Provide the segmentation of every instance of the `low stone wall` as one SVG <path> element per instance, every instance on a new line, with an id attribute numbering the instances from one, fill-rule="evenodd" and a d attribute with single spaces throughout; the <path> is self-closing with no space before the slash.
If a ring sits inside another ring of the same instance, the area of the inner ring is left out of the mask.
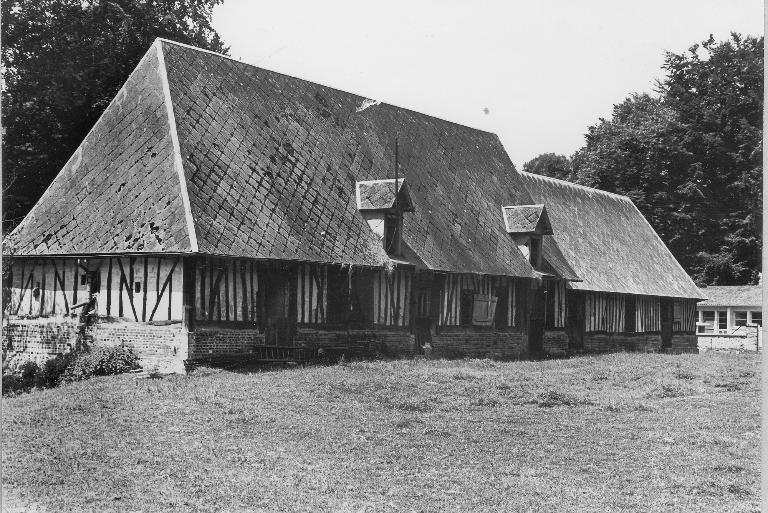
<path id="1" fill-rule="evenodd" d="M 760 326 L 745 326 L 742 333 L 727 335 L 701 334 L 697 336 L 697 343 L 699 351 L 759 351 L 762 347 L 759 334 Z"/>
<path id="2" fill-rule="evenodd" d="M 180 323 L 164 325 L 154 325 L 132 322 L 101 320 L 83 327 L 75 318 L 37 318 L 35 319 L 16 319 L 6 322 L 2 329 L 4 361 L 20 363 L 31 359 L 41 364 L 49 359 L 77 348 L 80 343 L 84 346 L 93 345 L 123 345 L 132 349 L 140 356 L 142 367 L 148 370 L 157 370 L 161 372 L 183 372 L 184 368 L 183 362 L 188 358 L 187 347 L 187 334 Z"/>
<path id="3" fill-rule="evenodd" d="M 527 335 L 521 332 L 509 331 L 476 331 L 470 328 L 442 328 L 439 334 L 432 335 L 432 357 L 457 358 L 469 357 L 476 358 L 515 359 L 523 357 L 527 352 Z"/>

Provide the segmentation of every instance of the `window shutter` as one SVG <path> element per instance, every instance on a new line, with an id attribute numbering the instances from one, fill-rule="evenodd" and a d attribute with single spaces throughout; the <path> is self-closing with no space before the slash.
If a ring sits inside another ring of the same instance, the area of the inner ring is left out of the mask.
<path id="1" fill-rule="evenodd" d="M 473 309 L 472 324 L 482 326 L 492 326 L 497 304 L 497 297 L 493 296 L 478 294 L 473 295 Z"/>

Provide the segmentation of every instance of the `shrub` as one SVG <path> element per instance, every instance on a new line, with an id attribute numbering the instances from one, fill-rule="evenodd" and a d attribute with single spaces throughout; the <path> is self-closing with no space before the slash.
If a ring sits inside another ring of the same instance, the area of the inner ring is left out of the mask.
<path id="1" fill-rule="evenodd" d="M 92 377 L 118 374 L 130 371 L 139 367 L 139 357 L 130 348 L 119 346 L 113 347 L 98 347 L 77 353 L 62 375 L 61 382 L 66 383 L 83 380 Z"/>
<path id="2" fill-rule="evenodd" d="M 35 387 L 40 388 L 52 388 L 62 384 L 87 379 L 94 376 L 101 376 L 112 375 L 130 371 L 139 367 L 139 357 L 129 348 L 117 346 L 115 347 L 98 347 L 88 350 L 73 351 L 47 360 L 42 368 L 34 361 L 27 361 L 14 368 L 10 366 L 4 366 L 2 381 L 3 395 L 13 395 L 30 390 Z"/>

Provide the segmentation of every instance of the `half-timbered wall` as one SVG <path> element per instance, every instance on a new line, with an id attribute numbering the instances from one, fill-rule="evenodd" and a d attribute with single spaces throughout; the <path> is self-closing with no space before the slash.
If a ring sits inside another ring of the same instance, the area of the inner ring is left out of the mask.
<path id="1" fill-rule="evenodd" d="M 586 328 L 587 332 L 601 331 L 610 332 L 622 332 L 624 328 L 625 305 L 624 296 L 618 294 L 604 293 L 588 293 L 585 297 L 585 306 Z"/>
<path id="2" fill-rule="evenodd" d="M 297 319 L 300 324 L 321 324 L 326 322 L 326 315 L 328 300 L 328 266 L 306 263 L 297 265 L 297 292 L 296 297 Z"/>
<path id="3" fill-rule="evenodd" d="M 566 321 L 566 301 L 565 282 L 561 280 L 555 281 L 547 281 L 546 284 L 547 297 L 546 328 L 564 328 Z"/>
<path id="4" fill-rule="evenodd" d="M 658 297 L 648 296 L 636 296 L 636 310 L 635 317 L 636 321 L 635 328 L 635 332 L 656 332 L 661 330 L 660 301 Z"/>
<path id="5" fill-rule="evenodd" d="M 259 317 L 258 303 L 259 285 L 258 263 L 252 260 L 238 259 L 228 259 L 212 257 L 204 257 L 197 260 L 195 279 L 195 320 L 205 321 L 257 322 Z"/>
<path id="6" fill-rule="evenodd" d="M 82 311 L 73 307 L 88 301 L 91 288 L 95 289 L 96 311 L 99 316 L 121 318 L 138 322 L 161 321 L 180 321 L 182 317 L 182 266 L 180 257 L 126 256 L 122 257 L 75 258 L 18 258 L 13 262 L 7 277 L 8 296 L 5 310 L 7 314 L 32 317 L 63 316 L 76 314 Z"/>
<path id="7" fill-rule="evenodd" d="M 412 274 L 408 271 L 399 270 L 388 273 L 383 270 L 374 276 L 373 293 L 374 324 L 389 326 L 408 326 L 410 321 L 410 307 L 412 283 Z"/>
<path id="8" fill-rule="evenodd" d="M 461 298 L 462 291 L 470 290 L 477 294 L 490 297 L 503 294 L 506 298 L 503 302 L 505 309 L 505 320 L 507 326 L 517 326 L 519 321 L 518 316 L 519 299 L 515 279 L 506 277 L 496 277 L 472 274 L 448 274 L 445 278 L 440 307 L 440 326 L 457 326 L 461 324 L 462 311 Z"/>
<path id="9" fill-rule="evenodd" d="M 696 300 L 679 300 L 674 302 L 673 331 L 676 332 L 695 332 L 695 326 L 697 313 L 696 310 Z"/>

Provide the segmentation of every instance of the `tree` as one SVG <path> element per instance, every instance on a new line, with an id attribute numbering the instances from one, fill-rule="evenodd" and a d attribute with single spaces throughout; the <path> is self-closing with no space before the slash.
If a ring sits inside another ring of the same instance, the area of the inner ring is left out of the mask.
<path id="1" fill-rule="evenodd" d="M 715 43 L 712 38 L 682 54 L 667 53 L 664 65 L 666 76 L 657 86 L 657 95 L 635 94 L 615 107 L 610 120 L 601 119 L 587 130 L 585 146 L 574 154 L 572 181 L 627 195 L 633 200 L 688 272 L 701 284 L 735 284 L 756 283 L 759 275 L 762 213 L 761 208 L 763 74 L 763 38 L 742 37 L 733 33 L 729 41 Z"/>
<path id="2" fill-rule="evenodd" d="M 162 37 L 223 53 L 228 51 L 210 24 L 212 8 L 223 0 L 192 0 L 185 2 L 169 0 L 16 0 L 2 3 L 2 52 L 4 89 L 2 93 L 3 125 L 5 130 L 3 160 L 4 228 L 6 232 L 18 223 L 45 190 L 104 110 L 155 38 Z"/>
<path id="3" fill-rule="evenodd" d="M 571 160 L 563 155 L 558 155 L 554 153 L 544 153 L 523 164 L 523 171 L 564 180 L 573 180 Z"/>

